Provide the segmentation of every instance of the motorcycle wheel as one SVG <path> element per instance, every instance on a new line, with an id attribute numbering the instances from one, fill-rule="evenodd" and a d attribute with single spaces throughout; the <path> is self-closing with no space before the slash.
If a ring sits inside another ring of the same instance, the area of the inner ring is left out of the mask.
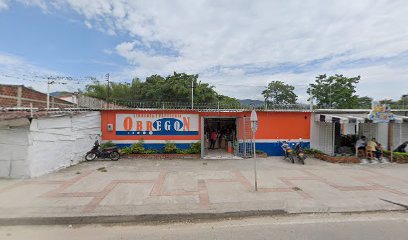
<path id="1" fill-rule="evenodd" d="M 96 154 L 91 152 L 92 153 L 87 153 L 85 157 L 86 162 L 87 161 L 91 161 L 95 159 L 96 158 Z"/>
<path id="2" fill-rule="evenodd" d="M 109 156 L 109 157 L 112 161 L 116 161 L 119 160 L 120 156 L 121 155 L 117 152 L 111 152 Z"/>
<path id="3" fill-rule="evenodd" d="M 293 155 L 290 155 L 290 160 L 293 165 L 295 163 Z"/>

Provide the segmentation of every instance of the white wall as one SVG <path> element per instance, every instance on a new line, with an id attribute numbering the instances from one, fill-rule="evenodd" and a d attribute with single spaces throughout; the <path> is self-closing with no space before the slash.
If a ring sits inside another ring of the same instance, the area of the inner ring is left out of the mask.
<path id="1" fill-rule="evenodd" d="M 90 150 L 97 136 L 101 134 L 100 127 L 100 112 L 90 112 L 90 113 L 61 117 L 33 119 L 30 128 L 30 145 L 28 149 L 28 160 L 30 167 L 30 176 L 32 177 L 41 175 L 62 168 L 76 164 L 83 160 L 86 152 Z"/>
<path id="2" fill-rule="evenodd" d="M 332 123 L 319 122 L 314 118 L 318 117 L 318 114 L 312 114 L 311 125 L 311 148 L 319 150 L 327 154 L 332 155 L 334 154 L 333 141 L 333 132 L 334 124 Z"/>
<path id="3" fill-rule="evenodd" d="M 31 120 L 31 124 L 27 119 L 22 119 L 0 122 L 0 177 L 14 178 L 33 177 L 41 175 L 62 168 L 76 164 L 84 160 L 84 155 L 91 149 L 96 138 L 101 135 L 100 127 L 101 123 L 100 112 L 88 112 L 69 116 L 48 117 Z M 25 120 L 25 125 L 20 121 Z"/>
<path id="4" fill-rule="evenodd" d="M 28 125 L 24 126 L 1 126 L 0 129 L 0 177 L 9 178 L 20 178 L 29 177 L 29 167 L 27 161 L 27 151 L 29 143 L 28 134 L 29 130 L 29 126 Z"/>

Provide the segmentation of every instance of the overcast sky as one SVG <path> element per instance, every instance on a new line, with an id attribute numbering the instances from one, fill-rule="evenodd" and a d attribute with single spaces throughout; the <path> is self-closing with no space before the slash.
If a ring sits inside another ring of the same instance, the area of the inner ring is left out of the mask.
<path id="1" fill-rule="evenodd" d="M 262 99 L 261 92 L 269 81 L 280 80 L 295 86 L 301 101 L 305 101 L 307 84 L 312 82 L 318 74 L 343 74 L 350 77 L 361 75 L 357 90 L 359 95 L 373 97 L 377 100 L 387 98 L 397 99 L 408 91 L 408 0 L 355 0 L 325 0 L 281 0 L 164 0 L 160 1 L 148 0 L 0 0 L 0 83 L 23 83 L 45 91 L 46 85 L 39 76 L 55 75 L 77 77 L 78 81 L 59 86 L 55 85 L 53 89 L 74 90 L 88 82 L 83 77 L 92 76 L 102 79 L 104 74 L 109 72 L 114 81 L 129 81 L 135 76 L 142 78 L 153 74 L 168 75 L 174 72 L 199 73 L 201 81 L 213 84 L 220 93 L 241 99 L 247 98 Z"/>

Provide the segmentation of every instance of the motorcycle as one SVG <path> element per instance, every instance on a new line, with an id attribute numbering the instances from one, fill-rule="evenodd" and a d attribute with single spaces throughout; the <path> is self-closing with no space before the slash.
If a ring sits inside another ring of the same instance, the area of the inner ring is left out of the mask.
<path id="1" fill-rule="evenodd" d="M 95 141 L 94 145 L 92 149 L 93 150 L 88 151 L 85 157 L 85 158 L 87 161 L 91 161 L 97 158 L 109 158 L 114 161 L 115 161 L 119 160 L 120 156 L 119 149 L 118 151 L 118 147 L 110 147 L 102 149 L 101 150 L 100 145 L 98 141 Z"/>
<path id="2" fill-rule="evenodd" d="M 289 146 L 291 145 L 285 141 L 284 141 L 281 146 L 284 152 L 284 159 L 286 160 L 288 157 L 290 161 L 293 165 L 294 163 L 293 149 Z"/>
<path id="3" fill-rule="evenodd" d="M 305 163 L 305 157 L 306 159 L 301 143 L 302 145 L 302 142 L 298 142 L 295 146 L 295 153 L 297 158 L 300 163 L 304 165 Z"/>

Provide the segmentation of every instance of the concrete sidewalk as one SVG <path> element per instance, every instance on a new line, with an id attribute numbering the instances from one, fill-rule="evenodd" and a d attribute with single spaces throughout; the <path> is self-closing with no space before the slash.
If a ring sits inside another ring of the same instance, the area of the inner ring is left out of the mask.
<path id="1" fill-rule="evenodd" d="M 33 224 L 137 221 L 166 220 L 189 218 L 203 218 L 291 213 L 382 211 L 395 210 L 406 210 L 408 203 L 408 165 L 388 164 L 366 165 L 338 165 L 311 159 L 306 159 L 306 165 L 293 165 L 277 157 L 258 160 L 258 193 L 253 190 L 253 160 L 157 160 L 123 159 L 117 162 L 105 161 L 88 162 L 37 178 L 26 180 L 0 180 L 0 224 Z"/>

